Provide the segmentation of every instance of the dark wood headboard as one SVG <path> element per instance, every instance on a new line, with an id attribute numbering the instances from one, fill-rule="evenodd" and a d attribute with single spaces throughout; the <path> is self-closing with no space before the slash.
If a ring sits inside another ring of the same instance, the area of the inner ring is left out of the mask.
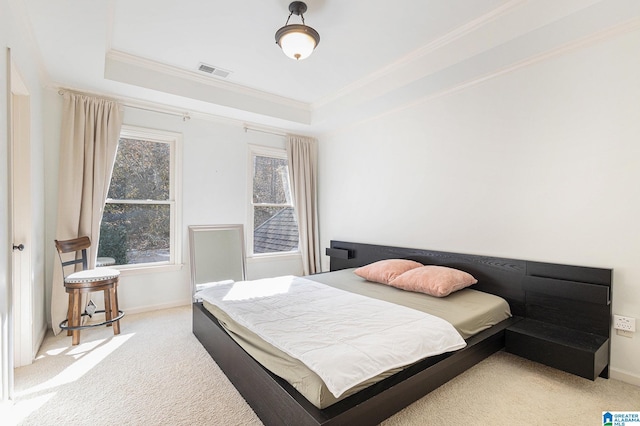
<path id="1" fill-rule="evenodd" d="M 331 271 L 362 266 L 379 260 L 395 258 L 410 259 L 428 265 L 439 265 L 463 270 L 473 275 L 479 281 L 471 288 L 500 296 L 508 301 L 513 315 L 533 323 L 542 322 L 544 325 L 584 333 L 575 338 L 591 342 L 595 338 L 599 347 L 606 347 L 606 375 L 608 375 L 608 358 L 611 323 L 611 305 L 612 269 L 576 266 L 466 254 L 338 241 L 332 241 L 325 253 L 330 256 L 330 267 Z"/>
<path id="2" fill-rule="evenodd" d="M 612 278 L 612 269 L 605 269 L 537 262 L 522 260 L 428 250 L 337 241 L 331 241 L 331 247 L 326 250 L 330 258 L 330 267 L 331 271 L 362 266 L 379 260 L 396 258 L 409 259 L 428 265 L 437 265 L 451 267 L 465 271 L 473 275 L 479 282 L 472 288 L 500 296 L 507 300 L 511 306 L 514 315 L 526 316 L 527 293 L 545 294 L 552 298 L 576 298 L 581 302 L 610 305 Z"/>

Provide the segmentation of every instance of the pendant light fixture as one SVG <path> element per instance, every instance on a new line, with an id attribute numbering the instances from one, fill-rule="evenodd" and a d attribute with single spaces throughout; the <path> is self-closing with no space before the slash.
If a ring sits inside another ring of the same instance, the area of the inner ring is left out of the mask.
<path id="1" fill-rule="evenodd" d="M 290 14 L 284 26 L 277 30 L 275 36 L 276 42 L 282 49 L 285 54 L 291 58 L 297 60 L 301 60 L 308 57 L 319 43 L 320 39 L 319 33 L 311 27 L 305 25 L 303 14 L 307 9 L 307 5 L 303 2 L 299 1 L 295 1 L 289 4 Z M 302 24 L 289 24 L 289 20 L 293 14 L 301 17 Z"/>

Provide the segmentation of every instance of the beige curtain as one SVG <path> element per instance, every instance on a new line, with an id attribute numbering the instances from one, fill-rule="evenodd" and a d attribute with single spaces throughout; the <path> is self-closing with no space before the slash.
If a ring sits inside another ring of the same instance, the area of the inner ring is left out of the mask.
<path id="1" fill-rule="evenodd" d="M 293 200 L 296 212 L 300 236 L 300 250 L 302 255 L 304 275 L 313 274 L 321 271 L 320 260 L 320 248 L 318 226 L 317 201 L 317 143 L 316 139 L 287 134 L 287 147 L 289 170 Z"/>
<path id="2" fill-rule="evenodd" d="M 55 238 L 61 240 L 74 238 L 85 235 L 90 237 L 92 245 L 89 255 L 90 262 L 89 267 L 94 267 L 95 263 L 101 218 L 110 182 L 122 121 L 122 112 L 117 102 L 73 93 L 64 93 L 64 100 L 60 146 L 58 204 L 57 224 Z M 63 286 L 61 266 L 56 252 L 54 263 L 51 306 L 51 315 L 52 327 L 55 334 L 60 332 L 59 323 L 65 319 L 67 314 L 68 298 Z"/>

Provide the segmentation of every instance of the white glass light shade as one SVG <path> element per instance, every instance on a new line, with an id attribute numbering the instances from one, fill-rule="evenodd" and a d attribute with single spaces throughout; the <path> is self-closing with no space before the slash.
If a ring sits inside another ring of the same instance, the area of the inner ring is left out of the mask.
<path id="1" fill-rule="evenodd" d="M 319 35 L 313 28 L 303 25 L 292 24 L 281 28 L 276 33 L 276 41 L 286 55 L 292 59 L 301 60 L 306 58 L 311 55 L 311 54 L 319 42 Z"/>
<path id="2" fill-rule="evenodd" d="M 307 58 L 311 54 L 315 47 L 315 42 L 312 37 L 304 33 L 292 32 L 282 36 L 280 40 L 280 45 L 284 53 L 288 56 L 294 59 L 299 60 Z"/>

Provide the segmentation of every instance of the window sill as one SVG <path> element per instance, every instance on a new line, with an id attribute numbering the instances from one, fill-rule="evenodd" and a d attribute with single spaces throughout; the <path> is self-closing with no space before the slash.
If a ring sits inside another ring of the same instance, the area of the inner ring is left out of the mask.
<path id="1" fill-rule="evenodd" d="M 161 273 L 181 270 L 183 268 L 183 264 L 166 264 L 156 265 L 148 264 L 146 265 L 137 265 L 115 266 L 109 266 L 114 269 L 120 270 L 121 276 L 130 276 L 144 274 L 157 273 Z"/>
<path id="2" fill-rule="evenodd" d="M 298 250 L 294 252 L 279 253 L 259 254 L 255 254 L 247 258 L 247 262 L 251 263 L 255 263 L 267 261 L 282 260 L 284 261 L 289 260 L 293 260 L 301 258 L 301 254 Z"/>

